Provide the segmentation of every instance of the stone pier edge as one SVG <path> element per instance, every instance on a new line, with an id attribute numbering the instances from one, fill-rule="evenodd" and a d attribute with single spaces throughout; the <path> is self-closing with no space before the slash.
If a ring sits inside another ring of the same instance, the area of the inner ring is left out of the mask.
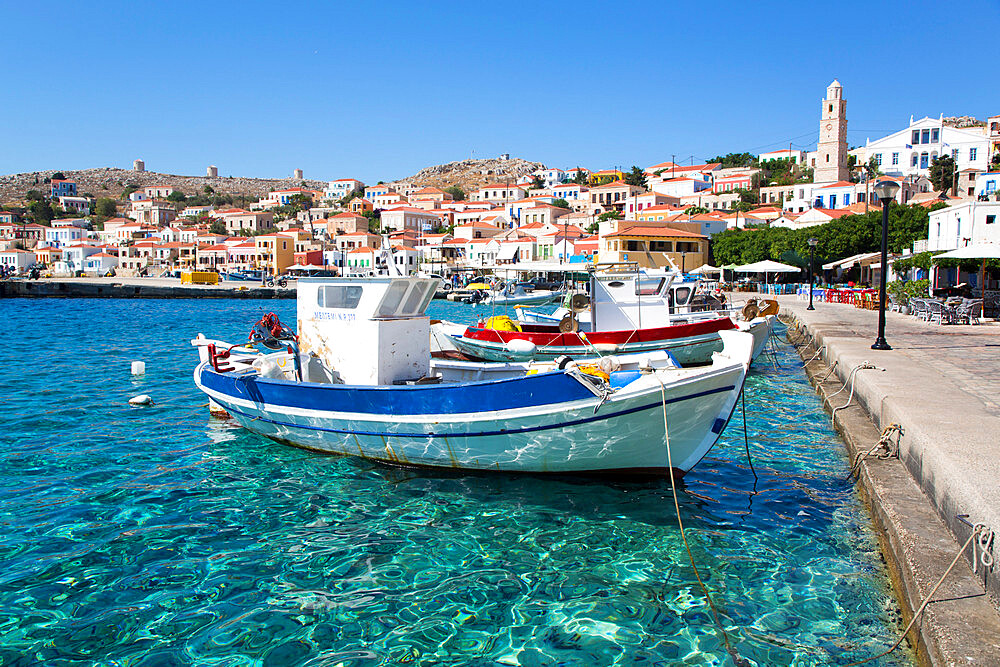
<path id="1" fill-rule="evenodd" d="M 869 458 L 861 465 L 856 484 L 860 496 L 870 511 L 876 534 L 902 614 L 901 632 L 962 545 L 901 460 Z M 996 598 L 984 588 L 982 569 L 977 577 L 971 572 L 971 547 L 965 559 L 956 565 L 907 637 L 918 663 L 924 665 L 1000 665 L 1000 617 L 996 609 Z M 812 330 L 784 307 L 779 317 L 788 325 L 788 338 L 806 363 L 805 370 L 829 414 L 846 401 L 849 388 L 837 396 L 835 406 L 828 397 L 843 387 L 850 370 L 835 363 L 839 353 L 830 347 L 810 362 L 824 343 L 815 339 Z M 861 392 L 856 392 L 850 407 L 837 411 L 833 424 L 845 443 L 851 461 L 872 448 L 881 435 L 869 406 L 863 406 Z M 972 529 L 965 527 L 963 543 Z"/>

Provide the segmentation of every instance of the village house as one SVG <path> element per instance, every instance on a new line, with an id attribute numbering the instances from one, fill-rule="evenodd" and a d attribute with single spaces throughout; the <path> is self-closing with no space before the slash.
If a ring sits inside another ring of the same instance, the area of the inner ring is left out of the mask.
<path id="1" fill-rule="evenodd" d="M 708 239 L 702 235 L 665 226 L 661 223 L 649 223 L 622 220 L 617 231 L 601 236 L 599 255 L 602 262 L 634 262 L 644 268 L 662 268 L 672 265 L 683 271 L 708 263 Z"/>
<path id="2" fill-rule="evenodd" d="M 241 233 L 251 233 L 264 231 L 273 228 L 274 224 L 274 216 L 272 212 L 268 211 L 262 211 L 258 212 L 242 212 L 229 214 L 222 217 L 226 231 L 232 234 Z"/>
<path id="3" fill-rule="evenodd" d="M 626 200 L 643 192 L 643 188 L 629 184 L 621 180 L 617 180 L 606 184 L 590 188 L 591 213 L 596 214 L 614 210 L 623 212 Z"/>
<path id="4" fill-rule="evenodd" d="M 526 189 L 518 185 L 506 184 L 494 184 L 481 187 L 472 193 L 470 197 L 471 201 L 487 201 L 497 205 L 503 204 L 510 201 L 524 199 L 527 193 Z"/>
<path id="5" fill-rule="evenodd" d="M 412 207 L 407 206 L 381 211 L 381 227 L 383 231 L 411 229 L 419 232 L 432 230 L 439 226 L 440 218 L 434 214 Z"/>
<path id="6" fill-rule="evenodd" d="M 37 258 L 34 252 L 16 248 L 5 250 L 0 253 L 0 266 L 8 271 L 12 271 L 16 273 L 22 273 L 37 262 Z"/>
<path id="7" fill-rule="evenodd" d="M 369 219 L 364 216 L 355 214 L 348 212 L 343 212 L 335 215 L 331 216 L 320 222 L 324 229 L 328 237 L 346 233 L 351 234 L 360 232 L 364 233 L 368 231 L 369 227 Z"/>
<path id="8" fill-rule="evenodd" d="M 175 192 L 180 192 L 177 188 L 167 185 L 146 186 L 142 191 L 146 198 L 151 199 L 165 199 Z"/>
<path id="9" fill-rule="evenodd" d="M 323 198 L 329 201 L 336 201 L 346 197 L 356 190 L 365 190 L 365 184 L 359 180 L 350 178 L 346 179 L 338 179 L 333 181 L 329 181 L 326 188 L 323 193 Z"/>
<path id="10" fill-rule="evenodd" d="M 77 181 L 70 179 L 51 179 L 50 184 L 50 195 L 53 200 L 57 200 L 61 197 L 66 196 L 77 196 Z"/>

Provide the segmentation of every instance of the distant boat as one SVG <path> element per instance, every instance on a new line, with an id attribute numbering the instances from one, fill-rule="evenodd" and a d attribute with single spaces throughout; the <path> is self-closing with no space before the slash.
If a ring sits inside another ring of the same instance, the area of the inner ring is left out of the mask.
<path id="1" fill-rule="evenodd" d="M 221 273 L 220 276 L 222 280 L 235 281 L 244 281 L 261 282 L 263 277 L 262 272 L 257 270 L 248 270 L 246 271 L 229 271 Z"/>
<path id="2" fill-rule="evenodd" d="M 555 302 L 562 293 L 554 290 L 530 289 L 523 283 L 508 283 L 497 289 L 487 292 L 480 302 L 486 305 L 506 306 L 525 305 L 538 305 Z"/>
<path id="3" fill-rule="evenodd" d="M 680 369 L 664 351 L 561 363 L 487 364 L 431 358 L 429 321 L 423 313 L 438 284 L 436 279 L 388 278 L 305 278 L 298 281 L 298 335 L 269 314 L 253 328 L 251 348 L 199 337 L 193 341 L 201 358 L 194 374 L 195 384 L 219 407 L 245 428 L 284 443 L 324 452 L 359 456 L 396 465 L 492 471 L 667 475 L 671 460 L 675 474 L 684 474 L 701 460 L 717 440 L 732 413 L 750 362 L 752 337 L 735 331 L 721 331 L 722 349 L 706 367 Z"/>

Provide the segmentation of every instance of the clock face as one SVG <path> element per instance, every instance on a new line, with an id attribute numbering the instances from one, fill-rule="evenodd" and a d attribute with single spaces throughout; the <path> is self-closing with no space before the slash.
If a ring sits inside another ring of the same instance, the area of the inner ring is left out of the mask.
<path id="1" fill-rule="evenodd" d="M 832 130 L 833 125 L 828 123 L 826 126 L 826 130 L 828 131 Z"/>

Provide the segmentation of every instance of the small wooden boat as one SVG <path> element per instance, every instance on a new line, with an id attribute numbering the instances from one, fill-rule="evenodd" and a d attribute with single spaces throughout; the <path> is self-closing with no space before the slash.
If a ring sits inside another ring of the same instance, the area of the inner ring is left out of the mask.
<path id="1" fill-rule="evenodd" d="M 246 428 L 280 442 L 324 452 L 355 455 L 397 465 L 497 471 L 669 475 L 667 448 L 676 474 L 684 474 L 706 455 L 727 423 L 743 385 L 750 359 L 752 337 L 733 331 L 722 331 L 723 349 L 703 368 L 680 368 L 662 351 L 557 364 L 549 362 L 493 364 L 431 359 L 429 321 L 423 313 L 436 287 L 436 281 L 416 278 L 304 278 L 298 284 L 298 336 L 269 315 L 253 328 L 251 348 L 200 337 L 191 342 L 199 349 L 200 361 L 194 372 L 194 381 L 216 406 Z"/>

